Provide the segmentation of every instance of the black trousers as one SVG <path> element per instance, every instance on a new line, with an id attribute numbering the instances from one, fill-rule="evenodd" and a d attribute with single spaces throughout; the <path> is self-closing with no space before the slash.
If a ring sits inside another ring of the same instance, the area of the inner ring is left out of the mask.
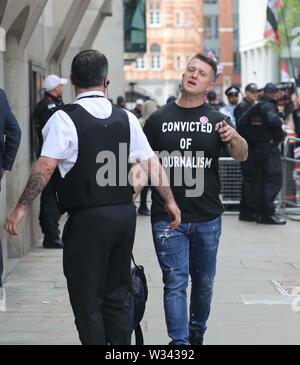
<path id="1" fill-rule="evenodd" d="M 59 223 L 61 216 L 61 212 L 58 205 L 56 198 L 53 179 L 52 177 L 49 182 L 43 191 L 41 197 L 40 209 L 40 213 L 39 217 L 41 229 L 44 236 L 51 240 L 56 240 L 60 238 Z"/>
<path id="2" fill-rule="evenodd" d="M 150 188 L 148 185 L 146 186 L 145 186 L 141 192 L 140 197 L 140 207 L 138 208 L 142 209 L 146 209 L 147 207 L 147 198 L 148 192 Z"/>
<path id="3" fill-rule="evenodd" d="M 108 206 L 82 210 L 75 212 L 70 215 L 65 227 L 63 236 L 64 252 L 63 257 L 64 273 L 66 277 L 70 299 L 80 339 L 83 345 L 129 345 L 131 341 L 130 288 L 131 281 L 130 266 L 136 226 L 136 210 L 134 204 L 123 204 L 125 205 Z"/>
<path id="4" fill-rule="evenodd" d="M 242 184 L 241 194 L 240 211 L 240 215 L 246 216 L 250 216 L 256 214 L 257 214 L 257 208 L 255 202 L 254 196 L 255 192 L 255 177 L 257 165 L 255 159 L 253 150 L 249 149 L 249 154 L 247 162 L 242 162 L 241 165 L 242 179 L 243 177 Z"/>
<path id="5" fill-rule="evenodd" d="M 270 151 L 265 155 L 263 149 L 257 149 L 255 157 L 256 162 L 255 179 L 256 186 L 255 195 L 256 202 L 258 210 L 258 215 L 262 217 L 268 217 L 275 214 L 275 206 L 274 202 L 276 197 L 280 191 L 282 186 L 282 176 L 281 155 L 279 149 L 273 146 Z"/>

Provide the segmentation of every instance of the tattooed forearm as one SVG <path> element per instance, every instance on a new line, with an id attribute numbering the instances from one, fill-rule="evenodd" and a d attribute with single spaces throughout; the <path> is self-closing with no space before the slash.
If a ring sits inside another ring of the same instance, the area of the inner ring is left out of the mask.
<path id="1" fill-rule="evenodd" d="M 147 186 L 148 180 L 148 174 L 145 173 L 144 168 L 141 167 L 141 164 L 137 163 L 136 163 L 132 165 L 131 171 L 132 181 L 135 193 L 134 194 L 133 199 L 135 200 L 140 193 L 143 189 L 146 184 Z"/>
<path id="2" fill-rule="evenodd" d="M 29 206 L 32 202 L 42 191 L 48 183 L 50 178 L 51 177 L 42 172 L 33 172 L 29 179 L 26 187 L 22 195 L 19 200 L 18 205 L 19 206 Z"/>
<path id="3" fill-rule="evenodd" d="M 174 197 L 172 191 L 170 187 L 169 181 L 165 172 L 163 168 L 158 159 L 159 158 L 156 158 L 151 160 L 150 165 L 151 166 L 150 170 L 150 174 L 151 182 L 152 184 L 164 200 L 166 202 L 167 202 L 174 199 Z"/>
<path id="4" fill-rule="evenodd" d="M 240 156 L 239 160 L 242 161 L 246 161 L 248 157 L 248 146 L 245 140 L 243 139 L 241 139 L 240 146 Z"/>
<path id="5" fill-rule="evenodd" d="M 237 136 L 233 138 L 229 144 L 227 146 L 228 154 L 236 160 L 241 161 L 246 161 L 248 157 L 248 145 L 245 139 L 238 135 Z"/>
<path id="6" fill-rule="evenodd" d="M 170 187 L 169 181 L 165 172 L 157 157 L 155 156 L 150 161 L 149 159 L 148 164 L 141 164 L 143 168 L 147 173 L 151 182 L 151 184 L 158 192 L 164 200 L 166 202 L 171 201 L 169 200 L 174 200 L 174 197 L 172 191 Z"/>

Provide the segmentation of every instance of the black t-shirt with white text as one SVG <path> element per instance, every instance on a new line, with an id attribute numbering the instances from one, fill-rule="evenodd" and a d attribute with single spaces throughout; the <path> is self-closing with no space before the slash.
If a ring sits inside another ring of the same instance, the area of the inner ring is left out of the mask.
<path id="1" fill-rule="evenodd" d="M 181 211 L 183 223 L 194 223 L 212 220 L 223 213 L 224 209 L 220 199 L 221 184 L 218 170 L 221 151 L 224 146 L 215 125 L 227 119 L 224 115 L 205 103 L 201 107 L 191 108 L 181 108 L 174 102 L 163 107 L 150 116 L 145 125 L 144 131 L 152 148 L 159 155 L 160 160 L 168 175 L 175 199 Z M 164 201 L 154 187 L 152 193 L 152 221 L 164 220 L 169 218 L 164 208 Z"/>

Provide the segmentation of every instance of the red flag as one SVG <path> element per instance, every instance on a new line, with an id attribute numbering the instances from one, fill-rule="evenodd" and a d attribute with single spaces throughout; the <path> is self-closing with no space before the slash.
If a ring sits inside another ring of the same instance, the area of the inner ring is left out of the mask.
<path id="1" fill-rule="evenodd" d="M 286 64 L 284 63 L 286 62 L 282 62 L 281 65 L 281 81 L 284 82 L 289 82 L 291 78 L 289 74 L 288 68 Z"/>
<path id="2" fill-rule="evenodd" d="M 267 13 L 267 22 L 266 29 L 264 34 L 265 38 L 275 42 L 276 43 L 280 43 L 280 37 L 278 29 L 278 20 L 277 9 L 283 8 L 283 4 L 282 0 L 268 0 Z"/>

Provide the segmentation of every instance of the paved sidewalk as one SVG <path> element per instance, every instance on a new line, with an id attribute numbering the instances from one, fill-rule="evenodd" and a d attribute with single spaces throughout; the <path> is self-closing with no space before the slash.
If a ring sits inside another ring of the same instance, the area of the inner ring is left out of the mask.
<path id="1" fill-rule="evenodd" d="M 291 302 L 294 298 L 288 296 L 294 287 L 300 287 L 300 222 L 289 222 L 286 226 L 278 227 L 239 223 L 236 216 L 225 216 L 223 233 L 219 255 L 218 270 L 212 311 L 209 323 L 209 327 L 205 340 L 205 344 L 300 344 L 300 313 L 292 310 Z M 79 344 L 69 303 L 65 280 L 62 271 L 62 252 L 41 249 L 37 248 L 19 262 L 9 276 L 5 285 L 7 293 L 7 312 L 0 312 L 0 344 Z M 149 218 L 139 217 L 135 249 L 136 262 L 144 265 L 148 279 L 149 291 L 149 300 L 143 323 L 146 344 L 165 344 L 169 342 L 165 325 L 162 300 L 163 293 L 161 275 L 153 247 Z M 300 307 L 300 299 L 296 304 Z"/>

